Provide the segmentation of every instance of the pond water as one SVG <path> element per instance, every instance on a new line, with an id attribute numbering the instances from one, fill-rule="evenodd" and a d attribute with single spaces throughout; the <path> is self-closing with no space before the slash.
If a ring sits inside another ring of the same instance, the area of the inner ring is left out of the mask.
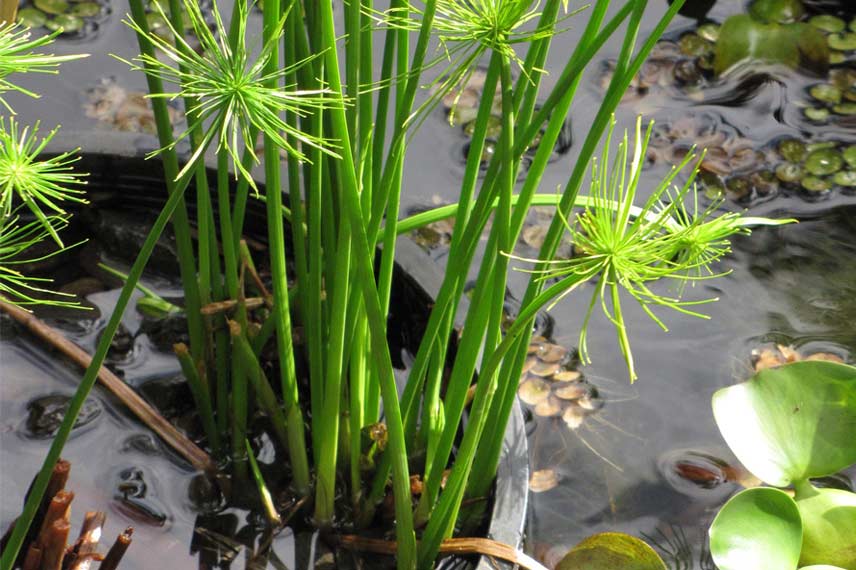
<path id="1" fill-rule="evenodd" d="M 820 122 L 805 109 L 822 107 L 809 91 L 830 76 L 779 66 L 746 65 L 722 78 L 675 79 L 694 58 L 681 51 L 687 32 L 747 10 L 743 1 L 689 2 L 705 12 L 676 18 L 633 92 L 626 97 L 618 112 L 618 128 L 628 128 L 638 113 L 658 123 L 645 180 L 656 181 L 690 143 L 709 146 L 708 172 L 701 189 L 707 196 L 724 195 L 726 209 L 748 208 L 752 214 L 799 218 L 799 224 L 756 231 L 733 241 L 734 252 L 721 265 L 732 274 L 688 290 L 689 297 L 720 299 L 704 308 L 710 321 L 666 313 L 667 334 L 631 303 L 625 304 L 639 380 L 631 386 L 609 322 L 596 314 L 588 335 L 593 364 L 578 369 L 597 390 L 601 408 L 572 429 L 560 418 L 541 418 L 527 405 L 531 468 L 539 473 L 530 501 L 527 550 L 550 567 L 586 535 L 607 529 L 645 536 L 662 548 L 674 569 L 714 568 L 705 553 L 705 531 L 718 507 L 747 480 L 718 433 L 709 405 L 713 391 L 750 376 L 755 359 L 778 346 L 792 347 L 804 356 L 825 352 L 852 362 L 856 341 L 856 200 L 843 184 L 823 193 L 770 182 L 784 159 L 778 150 L 783 140 L 833 144 L 838 150 L 856 143 L 854 116 L 832 113 Z M 174 567 L 188 555 L 196 509 L 187 496 L 194 475 L 99 392 L 93 399 L 92 422 L 70 441 L 65 456 L 74 460 L 73 477 L 78 511 L 109 502 L 108 535 L 134 523 L 138 528 L 126 568 Z M 146 88 L 143 78 L 106 54 L 133 57 L 135 40 L 119 21 L 125 7 L 114 6 L 112 13 L 100 12 L 97 30 L 56 42 L 58 53 L 90 52 L 90 59 L 66 65 L 59 79 L 28 76 L 23 85 L 45 95 L 36 103 L 9 97 L 24 123 L 39 118 L 47 128 L 61 122 L 65 133 L 151 128 L 138 92 Z M 4 450 L 0 478 L 0 527 L 4 528 L 20 509 L 18 501 L 47 448 L 47 441 L 26 434 L 27 403 L 46 395 L 70 393 L 78 376 L 72 368 L 47 363 L 44 350 L 22 335 L 9 334 L 6 320 L 0 341 L 3 377 L 0 387 L 0 449 Z M 467 141 L 464 129 L 450 126 L 439 108 L 410 143 L 403 210 L 412 211 L 455 200 Z M 611 42 L 588 71 L 569 115 L 569 142 L 581 141 L 601 97 L 604 77 L 620 46 Z M 573 351 L 588 298 L 584 290 L 560 303 L 549 315 L 549 341 Z M 122 368 L 131 383 L 178 373 L 178 365 L 142 340 Z M 143 511 L 119 507 L 113 497 L 117 480 L 139 478 L 138 467 L 149 488 Z M 577 155 L 576 144 L 559 151 L 545 174 L 542 192 L 551 192 L 565 181 Z M 556 39 L 547 69 L 560 69 L 582 28 L 571 20 L 571 30 Z M 444 263 L 443 224 L 415 237 L 440 265 Z M 101 316 L 64 331 L 90 351 L 103 320 Z M 543 217 L 536 212 L 516 254 L 534 256 Z M 649 31 L 666 8 L 665 0 L 651 0 L 642 31 Z M 852 49 L 834 74 L 853 85 L 856 66 Z M 300 566 L 288 555 L 296 538 L 283 534 L 275 539 L 287 567 Z M 515 272 L 510 278 L 510 299 L 521 296 L 528 276 Z M 104 291 L 87 297 L 93 305 L 105 307 L 116 292 Z M 146 283 L 166 294 L 177 294 L 168 281 Z M 142 133 L 133 142 L 141 148 L 151 148 L 154 139 Z M 849 2 L 840 0 L 827 11 L 847 11 Z M 140 325 L 130 314 L 127 329 L 134 331 Z M 548 89 L 557 76 L 548 75 L 543 81 Z"/>

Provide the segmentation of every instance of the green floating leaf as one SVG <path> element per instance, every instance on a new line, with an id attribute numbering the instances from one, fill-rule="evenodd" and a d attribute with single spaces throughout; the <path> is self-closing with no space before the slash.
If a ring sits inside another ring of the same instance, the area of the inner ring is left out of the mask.
<path id="1" fill-rule="evenodd" d="M 666 570 L 666 566 L 660 557 L 651 547 L 641 540 L 635 537 L 620 533 L 607 532 L 590 536 L 575 546 L 562 560 L 557 566 L 557 570 L 613 570 L 617 569 L 626 570 Z"/>
<path id="2" fill-rule="evenodd" d="M 832 474 L 856 462 L 856 367 L 825 361 L 803 361 L 760 372 L 749 381 L 719 390 L 714 394 L 712 403 L 715 419 L 724 438 L 737 457 L 749 471 L 766 483 L 780 487 L 810 478 Z"/>
<path id="3" fill-rule="evenodd" d="M 817 489 L 806 482 L 797 487 L 797 505 L 803 521 L 804 532 L 800 564 L 831 564 L 847 570 L 856 570 L 856 494 L 843 490 L 827 488 Z"/>
<path id="4" fill-rule="evenodd" d="M 768 63 L 780 63 L 795 69 L 801 65 L 814 70 L 826 70 L 829 62 L 829 49 L 822 33 L 816 28 L 804 23 L 781 24 L 775 23 L 768 24 L 757 21 L 747 14 L 740 14 L 729 17 L 722 25 L 716 46 L 714 69 L 717 74 L 721 74 L 736 64 L 747 59 Z"/>
<path id="5" fill-rule="evenodd" d="M 711 556 L 720 570 L 795 570 L 800 557 L 802 538 L 802 525 L 799 511 L 793 499 L 781 490 L 770 488 L 760 487 L 745 490 L 732 497 L 721 509 L 714 520 L 709 531 Z"/>
<path id="6" fill-rule="evenodd" d="M 804 15 L 805 10 L 801 0 L 755 0 L 749 9 L 749 13 L 756 19 L 763 22 L 776 23 L 788 23 L 797 21 Z"/>

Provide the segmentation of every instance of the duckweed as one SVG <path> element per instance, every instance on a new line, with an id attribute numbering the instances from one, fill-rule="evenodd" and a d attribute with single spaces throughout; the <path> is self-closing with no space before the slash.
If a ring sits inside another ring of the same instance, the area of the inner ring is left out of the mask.
<path id="1" fill-rule="evenodd" d="M 39 10 L 47 14 L 60 15 L 68 11 L 69 5 L 66 0 L 34 0 L 33 5 Z"/>
<path id="2" fill-rule="evenodd" d="M 84 26 L 84 20 L 77 16 L 70 14 L 60 14 L 48 21 L 44 24 L 46 28 L 52 31 L 58 30 L 62 30 L 63 33 L 74 33 L 80 31 Z"/>
<path id="3" fill-rule="evenodd" d="M 856 171 L 851 170 L 845 171 L 842 170 L 836 173 L 833 177 L 833 181 L 836 185 L 849 188 L 856 187 Z"/>
<path id="4" fill-rule="evenodd" d="M 830 188 L 830 184 L 828 180 L 817 176 L 806 176 L 801 180 L 801 184 L 804 189 L 810 192 L 827 192 Z"/>
<path id="5" fill-rule="evenodd" d="M 803 173 L 802 167 L 797 164 L 789 162 L 783 162 L 776 167 L 775 172 L 776 176 L 780 181 L 788 183 L 795 183 L 800 179 Z"/>
<path id="6" fill-rule="evenodd" d="M 822 102 L 835 104 L 840 103 L 842 97 L 842 93 L 840 89 L 833 85 L 824 83 L 825 84 L 819 84 L 811 87 L 809 91 L 812 97 Z"/>
<path id="7" fill-rule="evenodd" d="M 832 33 L 844 32 L 846 26 L 845 22 L 840 18 L 826 14 L 821 15 L 816 15 L 809 19 L 809 23 L 815 27 L 825 32 Z"/>
<path id="8" fill-rule="evenodd" d="M 41 27 L 46 23 L 47 19 L 46 15 L 41 11 L 35 8 L 30 7 L 26 8 L 22 8 L 18 13 L 17 18 L 18 23 L 30 28 L 36 28 Z"/>
<path id="9" fill-rule="evenodd" d="M 806 157 L 806 148 L 805 144 L 798 140 L 794 139 L 787 139 L 779 143 L 778 148 L 779 154 L 787 161 L 795 163 L 800 163 Z"/>
<path id="10" fill-rule="evenodd" d="M 805 163 L 805 169 L 811 174 L 817 176 L 823 176 L 835 173 L 843 167 L 844 162 L 840 152 L 834 149 L 825 148 L 812 151 L 807 157 Z"/>
<path id="11" fill-rule="evenodd" d="M 827 38 L 827 42 L 829 47 L 835 50 L 844 51 L 856 50 L 856 33 L 852 32 L 848 32 L 846 33 L 838 33 L 830 34 Z"/>

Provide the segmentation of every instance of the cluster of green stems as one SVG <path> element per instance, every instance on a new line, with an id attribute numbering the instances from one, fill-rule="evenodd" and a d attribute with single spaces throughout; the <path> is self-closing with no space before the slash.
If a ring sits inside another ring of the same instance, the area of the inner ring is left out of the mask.
<path id="1" fill-rule="evenodd" d="M 235 0 L 228 27 L 217 17 L 216 38 L 193 1 L 168 0 L 172 32 L 180 35 L 187 14 L 205 52 L 196 55 L 180 36 L 168 44 L 148 32 L 143 0 L 129 0 L 131 26 L 137 34 L 141 56 L 132 64 L 147 75 L 169 195 L 132 268 L 89 367 L 53 443 L 0 567 L 8 570 L 55 463 L 159 236 L 171 221 L 176 239 L 190 342 L 176 350 L 192 391 L 212 454 L 230 459 L 235 478 L 253 477 L 264 487 L 247 440 L 248 412 L 256 406 L 271 417 L 274 434 L 286 450 L 294 494 L 313 497 L 315 523 L 331 527 L 346 510 L 357 528 L 369 525 L 392 484 L 399 569 L 431 568 L 442 541 L 484 510 L 503 447 L 503 429 L 511 412 L 537 312 L 579 284 L 599 278 L 611 301 L 623 349 L 626 338 L 617 298 L 621 264 L 596 264 L 562 274 L 551 264 L 576 205 L 605 209 L 630 228 L 632 194 L 622 189 L 638 183 L 639 156 L 628 173 L 623 162 L 599 184 L 614 191 L 602 201 L 579 195 L 592 158 L 629 83 L 683 1 L 675 0 L 645 39 L 638 38 L 647 0 L 597 0 L 574 20 L 585 27 L 546 97 L 540 92 L 550 43 L 568 8 L 564 0 L 427 0 L 417 8 L 407 0 L 390 0 L 389 10 L 378 11 L 371 0 L 352 0 L 344 4 L 344 30 L 335 28 L 332 0 L 264 0 L 261 59 L 255 62 L 246 44 L 247 0 Z M 409 137 L 441 97 L 467 79 L 474 64 L 487 61 L 486 77 L 457 205 L 398 221 Z M 386 332 L 397 236 L 453 213 L 456 218 L 445 275 L 402 393 L 396 383 Z M 556 195 L 538 194 L 541 180 L 573 103 L 584 71 L 608 39 L 620 30 L 623 36 L 614 74 L 598 108 L 579 115 L 578 125 L 590 125 L 563 190 Z M 257 187 L 251 176 L 258 135 L 262 137 L 271 293 L 263 319 L 245 305 L 245 284 L 255 262 L 241 241 L 246 209 Z M 503 311 L 510 260 L 531 204 L 555 204 L 556 211 L 513 324 L 503 329 Z M 662 191 L 642 211 L 640 227 L 682 235 L 688 246 L 706 246 L 711 236 L 697 236 L 699 225 L 683 210 L 661 208 Z M 487 222 L 492 221 L 461 334 L 455 319 Z M 501 99 L 501 136 L 485 171 L 482 163 L 495 91 Z M 363 431 L 383 421 L 388 439 L 369 470 Z M 167 111 L 167 98 L 184 99 L 189 128 L 176 138 Z M 267 341 L 276 342 L 278 379 L 267 377 L 259 356 Z M 438 93 L 416 104 L 428 73 L 442 64 Z M 201 310 L 211 302 L 236 300 L 234 311 L 209 317 Z M 665 256 L 642 260 L 677 271 L 697 267 L 693 261 L 677 266 Z M 180 138 L 189 140 L 192 158 L 183 165 L 174 147 Z M 216 156 L 216 187 L 209 188 L 205 154 Z M 419 473 L 424 483 L 420 497 L 413 498 L 409 476 Z M 194 186 L 196 219 L 192 221 L 184 196 Z M 382 61 L 373 61 L 377 38 L 382 38 Z M 439 40 L 446 50 L 432 60 L 432 45 Z M 295 344 L 293 325 L 303 325 L 302 343 Z M 642 292 L 640 302 L 670 305 Z M 300 351 L 308 364 L 304 375 L 295 362 Z M 344 488 L 351 505 L 336 504 Z M 524 154 L 533 152 L 531 166 L 523 167 Z M 458 338 L 452 359 L 451 338 Z"/>

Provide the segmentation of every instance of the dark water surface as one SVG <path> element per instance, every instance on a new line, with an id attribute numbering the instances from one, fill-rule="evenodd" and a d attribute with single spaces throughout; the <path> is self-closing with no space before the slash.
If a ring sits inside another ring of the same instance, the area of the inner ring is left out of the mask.
<path id="1" fill-rule="evenodd" d="M 737 489 L 734 460 L 718 433 L 709 405 L 713 391 L 751 375 L 752 352 L 780 344 L 805 353 L 829 352 L 851 361 L 856 341 L 856 198 L 840 189 L 816 199 L 787 189 L 727 199 L 728 209 L 750 208 L 752 215 L 798 216 L 800 224 L 762 230 L 734 241 L 734 252 L 721 266 L 732 274 L 687 291 L 690 298 L 720 297 L 718 302 L 704 307 L 710 321 L 663 313 L 667 335 L 630 302 L 624 304 L 639 378 L 631 387 L 609 322 L 596 313 L 589 332 L 589 349 L 594 362 L 580 371 L 597 387 L 604 407 L 573 430 L 560 419 L 530 416 L 531 469 L 551 471 L 559 485 L 531 496 L 528 550 L 547 564 L 554 564 L 572 545 L 593 532 L 613 529 L 648 536 L 677 554 L 674 568 L 712 568 L 703 555 L 705 531 L 718 507 Z M 107 508 L 109 537 L 131 523 L 138 529 L 124 569 L 186 568 L 197 506 L 188 498 L 194 475 L 101 391 L 94 391 L 89 422 L 70 441 L 64 455 L 73 461 L 72 484 L 77 515 L 87 508 Z M 856 126 L 845 119 L 818 126 L 803 116 L 807 88 L 820 80 L 809 73 L 767 66 L 745 68 L 691 91 L 665 81 L 627 96 L 618 113 L 618 128 L 631 127 L 636 113 L 655 120 L 667 134 L 644 175 L 651 183 L 667 171 L 672 144 L 721 144 L 728 149 L 751 149 L 758 153 L 742 173 L 769 167 L 770 150 L 783 138 L 856 144 Z M 65 133 L 110 129 L 117 121 L 127 127 L 134 100 L 122 91 L 144 90 L 145 80 L 106 54 L 134 55 L 134 37 L 118 22 L 125 7 L 114 7 L 112 16 L 86 41 L 60 40 L 56 53 L 90 52 L 89 60 L 67 64 L 59 78 L 27 77 L 24 86 L 45 94 L 37 103 L 9 96 L 24 122 L 40 119 L 46 128 L 61 122 Z M 50 443 L 27 432 L 27 404 L 46 395 L 70 395 L 79 376 L 75 369 L 51 360 L 39 346 L 2 320 L 0 404 L 0 525 L 4 528 L 20 509 L 20 499 Z M 411 142 L 402 209 L 409 211 L 455 200 L 463 173 L 462 158 L 467 139 L 459 127 L 450 127 L 438 109 Z M 574 145 L 548 167 L 541 192 L 552 192 L 566 181 L 602 93 L 603 73 L 620 46 L 613 40 L 590 68 L 569 116 Z M 129 360 L 122 364 L 127 380 L 136 386 L 178 374 L 177 364 L 140 337 Z M 584 288 L 551 311 L 552 342 L 573 349 L 591 289 Z M 556 39 L 547 69 L 560 69 L 583 27 L 571 20 L 572 29 Z M 65 329 L 72 339 L 91 351 L 105 319 L 99 317 Z M 117 482 L 142 480 L 148 488 L 137 510 L 114 499 Z M 719 0 L 706 16 L 717 23 L 746 8 L 742 1 Z M 285 533 L 275 539 L 274 548 L 289 568 L 300 566 L 291 553 L 295 537 Z M 696 19 L 680 16 L 673 23 L 667 36 L 674 41 L 697 25 Z M 648 32 L 667 6 L 664 1 L 651 1 L 642 30 Z M 510 277 L 510 296 L 521 296 L 528 276 L 517 272 Z M 115 290 L 90 295 L 90 302 L 107 309 Z M 167 294 L 176 294 L 175 284 L 155 281 L 149 284 Z M 130 310 L 125 323 L 130 332 L 138 329 L 140 320 Z M 521 242 L 516 254 L 534 256 L 533 244 Z M 141 134 L 134 142 L 141 148 L 151 148 L 153 138 Z M 443 265 L 444 247 L 431 247 L 431 255 Z M 548 89 L 556 73 L 543 80 Z"/>

